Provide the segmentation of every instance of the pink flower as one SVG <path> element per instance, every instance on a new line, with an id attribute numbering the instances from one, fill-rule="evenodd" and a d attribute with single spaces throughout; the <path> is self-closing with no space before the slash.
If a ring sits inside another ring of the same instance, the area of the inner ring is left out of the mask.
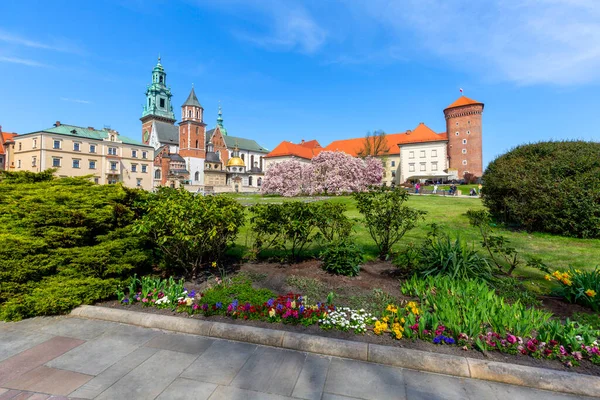
<path id="1" fill-rule="evenodd" d="M 508 334 L 506 338 L 507 341 L 511 344 L 513 344 L 517 342 L 517 337 L 511 334 Z"/>
<path id="2" fill-rule="evenodd" d="M 575 359 L 578 360 L 582 360 L 583 356 L 582 358 L 582 353 L 580 352 L 573 352 L 572 354 Z"/>
<path id="3" fill-rule="evenodd" d="M 567 351 L 565 349 L 563 345 L 561 345 L 559 349 L 561 354 L 561 355 L 565 356 L 567 355 Z"/>
<path id="4" fill-rule="evenodd" d="M 148 299 L 147 298 L 143 298 L 142 301 L 143 303 L 147 303 L 148 301 Z"/>
<path id="5" fill-rule="evenodd" d="M 527 350 L 521 345 L 520 344 L 517 348 L 520 353 L 524 355 L 528 354 L 527 353 Z"/>

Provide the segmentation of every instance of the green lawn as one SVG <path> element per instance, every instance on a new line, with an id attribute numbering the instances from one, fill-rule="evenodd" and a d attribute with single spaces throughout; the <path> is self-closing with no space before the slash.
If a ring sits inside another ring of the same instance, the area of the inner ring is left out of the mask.
<path id="1" fill-rule="evenodd" d="M 533 233 L 496 228 L 496 232 L 508 238 L 513 246 L 524 256 L 533 255 L 540 258 L 553 269 L 561 269 L 571 266 L 581 269 L 592 269 L 600 263 L 600 239 L 578 239 L 547 234 Z M 481 200 L 477 198 L 466 198 L 410 195 L 407 205 L 427 212 L 425 220 L 416 228 L 408 233 L 394 249 L 399 251 L 410 242 L 421 243 L 424 239 L 431 223 L 436 223 L 443 226 L 444 230 L 453 236 L 457 235 L 480 248 L 480 236 L 477 230 L 470 226 L 465 214 L 468 209 L 483 209 Z M 356 208 L 354 200 L 349 196 L 320 198 L 324 200 L 346 204 L 348 209 L 347 215 L 355 220 L 356 243 L 362 247 L 370 260 L 376 258 L 377 250 L 365 227 L 359 221 L 362 217 Z M 516 275 L 526 277 L 530 287 L 545 290 L 550 287 L 543 277 L 544 273 L 521 265 L 516 271 Z M 266 197 L 258 195 L 237 194 L 232 196 L 244 204 L 250 204 L 302 200 L 315 200 L 314 198 L 302 197 L 298 198 Z M 251 243 L 251 234 L 248 221 L 238 237 L 234 253 L 240 256 Z M 317 254 L 315 249 L 308 249 L 308 253 Z"/>

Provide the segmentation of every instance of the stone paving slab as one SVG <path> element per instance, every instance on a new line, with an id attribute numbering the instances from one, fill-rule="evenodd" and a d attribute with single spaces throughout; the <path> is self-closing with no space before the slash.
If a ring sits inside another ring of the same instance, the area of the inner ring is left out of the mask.
<path id="1" fill-rule="evenodd" d="M 211 383 L 201 382 L 193 380 L 181 378 L 178 378 L 166 388 L 156 400 L 188 400 L 192 399 L 197 400 L 207 400 L 214 392 L 218 385 Z"/>
<path id="2" fill-rule="evenodd" d="M 168 334 L 162 334 L 156 336 L 146 343 L 145 346 L 159 349 L 175 351 L 198 355 L 202 354 L 203 352 L 213 344 L 214 340 L 200 336 L 183 334 L 175 336 Z"/>
<path id="3" fill-rule="evenodd" d="M 301 372 L 299 376 L 293 391 L 292 397 L 309 400 L 317 400 L 321 399 L 330 363 L 331 357 L 323 356 L 312 354 L 308 354 L 305 361 Z"/>
<path id="4" fill-rule="evenodd" d="M 0 332 L 2 339 L 0 342 L 0 362 L 33 347 L 50 339 L 54 336 L 36 332 L 24 331 L 20 331 L 12 329 L 5 329 Z"/>
<path id="5" fill-rule="evenodd" d="M 16 355 L 0 363 L 0 386 L 18 377 L 23 374 L 28 372 L 57 357 L 85 343 L 84 341 L 78 339 L 61 337 L 55 337 Z"/>
<path id="6" fill-rule="evenodd" d="M 66 396 L 90 380 L 92 376 L 74 372 L 41 366 L 33 370 L 27 372 L 12 380 L 5 383 L 4 386 L 8 388 L 37 392 L 41 392 L 56 395 L 61 395 Z"/>

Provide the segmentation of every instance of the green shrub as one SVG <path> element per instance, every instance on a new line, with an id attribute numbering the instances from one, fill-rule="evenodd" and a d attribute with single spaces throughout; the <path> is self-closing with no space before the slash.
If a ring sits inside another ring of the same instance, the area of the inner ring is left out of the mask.
<path id="1" fill-rule="evenodd" d="M 225 309 L 233 300 L 237 300 L 241 304 L 249 303 L 256 305 L 262 305 L 270 299 L 276 297 L 273 292 L 267 289 L 255 289 L 250 280 L 244 277 L 234 277 L 230 282 L 226 282 L 212 287 L 204 292 L 200 303 L 206 304 L 210 307 L 221 302 Z"/>
<path id="2" fill-rule="evenodd" d="M 521 226 L 530 231 L 537 231 L 586 238 L 600 238 L 600 142 L 565 141 L 563 142 L 543 142 L 519 146 L 491 162 L 483 175 L 485 185 L 482 192 L 483 202 L 494 217 L 504 222 Z"/>
<path id="3" fill-rule="evenodd" d="M 550 280 L 555 279 L 559 286 L 553 292 L 557 295 L 562 297 L 570 303 L 577 303 L 590 308 L 596 311 L 600 311 L 600 268 L 596 267 L 593 271 L 582 271 L 577 269 L 571 268 L 567 271 L 562 272 L 558 270 L 553 272 L 552 275 L 547 275 L 546 279 Z"/>
<path id="4" fill-rule="evenodd" d="M 157 194 L 148 199 L 143 217 L 137 221 L 134 226 L 136 232 L 148 236 L 164 255 L 163 267 L 170 273 L 176 273 L 181 271 L 195 279 L 203 265 L 209 262 L 220 262 L 227 248 L 234 242 L 240 228 L 244 223 L 245 216 L 243 206 L 234 199 L 224 196 L 198 196 L 182 188 L 178 190 L 167 188 L 161 188 Z"/>
<path id="5" fill-rule="evenodd" d="M 321 253 L 321 258 L 323 261 L 323 269 L 328 272 L 335 274 L 349 276 L 358 276 L 360 269 L 360 265 L 363 260 L 363 254 L 361 250 L 347 239 L 345 240 L 336 240 L 330 243 Z"/>
<path id="6" fill-rule="evenodd" d="M 397 243 L 404 235 L 407 232 L 415 227 L 420 220 L 424 218 L 425 212 L 420 210 L 413 209 L 403 205 L 408 199 L 409 195 L 404 189 L 398 188 L 391 188 L 383 186 L 371 188 L 369 192 L 357 192 L 352 195 L 356 199 L 358 211 L 365 217 L 365 223 L 370 235 L 375 242 L 379 250 L 379 258 L 383 260 L 389 256 L 393 245 Z"/>
<path id="7" fill-rule="evenodd" d="M 429 276 L 425 279 L 414 276 L 402 285 L 401 290 L 404 295 L 418 297 L 423 309 L 418 329 L 435 329 L 439 324 L 443 324 L 455 334 L 464 333 L 471 337 L 476 337 L 480 334 L 485 334 L 490 330 L 503 334 L 508 331 L 514 335 L 525 337 L 539 331 L 550 318 L 552 314 L 533 308 L 527 308 L 518 301 L 509 304 L 483 281 L 474 279 L 454 279 L 448 276 Z M 406 330 L 406 334 L 410 334 L 410 330 Z"/>
<path id="8" fill-rule="evenodd" d="M 345 216 L 346 206 L 342 204 L 326 201 L 324 202 L 320 202 L 310 203 L 314 210 L 315 223 L 322 237 L 326 243 L 332 242 L 337 239 L 344 239 L 350 236 L 352 229 L 352 223 L 349 218 Z"/>
<path id="9" fill-rule="evenodd" d="M 138 203 L 145 198 L 146 192 L 124 188 L 120 185 L 96 185 L 83 178 L 70 178 L 54 179 L 51 172 L 38 173 L 3 173 L 0 182 L 0 239 L 3 244 L 0 248 L 0 319 L 18 319 L 32 316 L 67 312 L 73 307 L 105 298 L 113 294 L 116 283 L 135 272 L 149 271 L 152 264 L 152 247 L 145 237 L 132 232 L 132 222 L 140 213 Z"/>

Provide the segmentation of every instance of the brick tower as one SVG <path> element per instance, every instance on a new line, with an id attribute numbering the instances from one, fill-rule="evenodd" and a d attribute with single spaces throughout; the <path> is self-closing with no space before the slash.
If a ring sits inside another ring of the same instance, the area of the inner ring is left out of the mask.
<path id="1" fill-rule="evenodd" d="M 205 139 L 206 134 L 205 129 L 206 125 L 203 121 L 203 108 L 199 102 L 193 87 L 187 99 L 181 107 L 182 113 L 182 118 L 179 124 L 179 155 L 185 159 L 187 168 L 190 173 L 190 180 L 192 185 L 204 185 L 204 160 L 206 156 Z"/>
<path id="2" fill-rule="evenodd" d="M 152 72 L 152 83 L 147 86 L 146 99 L 143 110 L 141 119 L 142 125 L 142 142 L 148 145 L 153 122 L 158 121 L 174 125 L 175 119 L 171 102 L 172 95 L 169 87 L 166 86 L 166 81 L 167 75 L 161 63 L 161 59 L 159 55 L 158 61 Z"/>
<path id="3" fill-rule="evenodd" d="M 483 172 L 482 151 L 482 115 L 484 104 L 468 98 L 464 96 L 462 96 L 444 110 L 446 122 L 446 129 L 448 137 L 448 146 L 449 168 L 457 170 L 459 179 L 462 179 L 465 173 L 471 173 L 480 178 Z"/>

